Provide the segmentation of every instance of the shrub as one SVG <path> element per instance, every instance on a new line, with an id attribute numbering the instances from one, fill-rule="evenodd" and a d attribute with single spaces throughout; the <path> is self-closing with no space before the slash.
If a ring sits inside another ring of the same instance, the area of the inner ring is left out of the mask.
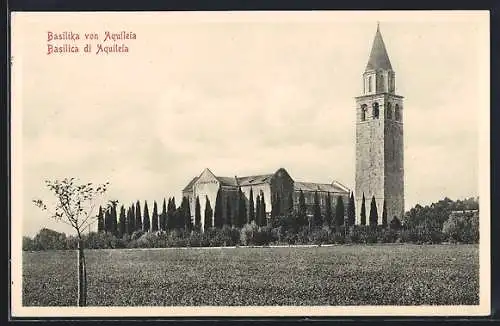
<path id="1" fill-rule="evenodd" d="M 143 231 L 139 230 L 132 232 L 131 239 L 134 240 L 138 240 L 144 233 Z"/>
<path id="2" fill-rule="evenodd" d="M 23 237 L 22 246 L 22 250 L 25 251 L 32 251 L 36 250 L 35 243 L 30 237 L 24 236 Z"/>
<path id="3" fill-rule="evenodd" d="M 252 223 L 248 223 L 243 226 L 240 232 L 240 243 L 245 246 L 252 245 L 255 234 L 256 233 L 257 233 L 259 228 L 258 227 L 255 222 L 255 221 L 250 222 Z"/>
<path id="4" fill-rule="evenodd" d="M 42 228 L 39 232 L 33 239 L 34 245 L 34 250 L 59 250 L 66 249 L 66 235 L 63 233 L 57 232 L 53 230 L 46 228 Z"/>
<path id="5" fill-rule="evenodd" d="M 296 232 L 290 231 L 286 231 L 283 236 L 282 239 L 283 243 L 285 243 L 291 245 L 296 244 L 298 241 L 298 237 Z"/>
<path id="6" fill-rule="evenodd" d="M 332 233 L 333 237 L 332 241 L 330 242 L 337 244 L 345 244 L 346 242 L 346 238 L 345 233 L 340 231 L 341 232 L 336 232 Z"/>
<path id="7" fill-rule="evenodd" d="M 362 229 L 361 231 L 362 226 L 353 226 L 349 231 L 346 237 L 346 242 L 351 243 L 362 243 L 364 242 L 364 238 L 362 235 Z"/>
<path id="8" fill-rule="evenodd" d="M 172 229 L 166 236 L 166 247 L 186 247 L 188 244 L 188 237 L 186 232 L 185 231 L 181 231 L 177 229 Z M 165 245 L 160 243 L 161 246 Z"/>
<path id="9" fill-rule="evenodd" d="M 479 215 L 476 213 L 463 213 L 461 214 L 451 214 L 449 218 L 444 222 L 442 231 L 444 235 L 448 240 L 452 242 L 467 243 L 479 243 Z"/>
<path id="10" fill-rule="evenodd" d="M 273 236 L 272 228 L 268 226 L 263 226 L 259 228 L 257 233 L 254 233 L 255 237 L 254 240 L 254 244 L 257 245 L 268 245 L 273 242 L 274 242 L 278 239 Z"/>
<path id="11" fill-rule="evenodd" d="M 127 244 L 127 246 L 125 247 L 130 248 L 138 248 L 137 240 L 130 240 Z"/>
<path id="12" fill-rule="evenodd" d="M 203 234 L 198 231 L 192 231 L 188 238 L 187 245 L 190 247 L 200 247 L 202 244 L 202 240 Z"/>
<path id="13" fill-rule="evenodd" d="M 252 220 L 252 223 L 244 225 L 240 232 L 240 243 L 247 246 L 250 245 L 256 245 L 260 246 L 265 245 L 276 242 L 279 238 L 274 229 L 270 226 L 264 226 L 258 227 Z"/>
<path id="14" fill-rule="evenodd" d="M 395 243 L 398 236 L 397 232 L 393 229 L 382 229 L 378 231 L 378 242 L 385 243 Z"/>
<path id="15" fill-rule="evenodd" d="M 229 236 L 228 238 L 228 231 L 222 231 L 222 229 L 218 228 L 211 228 L 207 230 L 206 230 L 204 234 L 204 238 L 203 245 L 205 246 L 216 247 L 227 246 L 230 242 L 231 240 Z"/>
<path id="16" fill-rule="evenodd" d="M 78 240 L 77 236 L 76 236 L 70 235 L 72 236 L 68 236 L 66 240 L 66 248 L 69 250 L 76 250 L 78 247 Z"/>
<path id="17" fill-rule="evenodd" d="M 150 232 L 146 232 L 138 239 L 137 240 L 137 246 L 141 248 L 153 248 L 158 247 L 159 242 L 158 235 L 155 233 Z"/>
<path id="18" fill-rule="evenodd" d="M 223 245 L 226 246 L 235 246 L 239 244 L 240 242 L 240 231 L 238 228 L 232 227 L 225 225 L 221 230 L 223 241 Z"/>
<path id="19" fill-rule="evenodd" d="M 323 244 L 332 243 L 333 238 L 332 240 L 331 231 L 327 228 L 323 228 L 319 229 L 316 229 L 312 231 L 309 235 L 309 242 L 313 244 L 319 245 Z"/>
<path id="20" fill-rule="evenodd" d="M 400 242 L 409 243 L 416 243 L 418 239 L 417 232 L 416 234 L 415 229 L 411 228 L 404 227 L 404 228 L 400 230 L 399 234 L 399 238 Z"/>
<path id="21" fill-rule="evenodd" d="M 117 238 L 110 233 L 98 232 L 100 233 L 93 232 L 83 235 L 82 239 L 86 248 L 92 249 L 96 249 L 117 248 Z"/>
<path id="22" fill-rule="evenodd" d="M 366 235 L 365 238 L 365 243 L 373 244 L 378 242 L 379 237 L 378 233 L 379 233 L 377 228 L 373 226 L 369 226 L 365 228 Z"/>
<path id="23" fill-rule="evenodd" d="M 282 226 L 278 226 L 280 227 L 273 227 L 271 230 L 273 240 L 274 239 L 273 243 L 279 244 L 284 243 L 284 239 L 286 232 L 284 227 Z"/>
<path id="24" fill-rule="evenodd" d="M 310 233 L 308 227 L 302 227 L 299 231 L 296 236 L 296 244 L 306 244 L 310 243 Z"/>
<path id="25" fill-rule="evenodd" d="M 400 230 L 401 228 L 401 222 L 395 215 L 394 217 L 391 221 L 389 225 L 389 226 L 391 230 Z"/>

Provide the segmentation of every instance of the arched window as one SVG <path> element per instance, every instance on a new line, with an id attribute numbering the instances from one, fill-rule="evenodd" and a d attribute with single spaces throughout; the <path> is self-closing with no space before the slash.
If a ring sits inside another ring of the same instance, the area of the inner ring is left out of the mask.
<path id="1" fill-rule="evenodd" d="M 387 103 L 386 106 L 386 119 L 390 120 L 391 118 L 392 120 L 392 107 L 391 103 Z"/>
<path id="2" fill-rule="evenodd" d="M 372 76 L 369 76 L 368 81 L 368 92 L 372 92 Z"/>
<path id="3" fill-rule="evenodd" d="M 361 107 L 361 121 L 366 121 L 366 117 L 367 105 L 365 104 L 364 103 Z"/>
<path id="4" fill-rule="evenodd" d="M 373 102 L 372 109 L 372 115 L 373 119 L 378 119 L 379 117 L 379 105 L 376 101 L 374 104 Z"/>
<path id="5" fill-rule="evenodd" d="M 395 119 L 396 121 L 400 121 L 402 120 L 401 117 L 401 109 L 397 103 L 395 106 Z"/>

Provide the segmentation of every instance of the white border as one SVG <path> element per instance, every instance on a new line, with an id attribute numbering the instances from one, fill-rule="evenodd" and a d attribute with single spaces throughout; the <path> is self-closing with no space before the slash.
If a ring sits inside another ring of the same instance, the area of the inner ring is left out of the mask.
<path id="1" fill-rule="evenodd" d="M 441 11 L 425 12 L 425 18 L 420 15 L 423 11 L 377 12 L 377 16 L 380 20 L 391 21 L 440 21 L 445 18 L 450 21 L 477 20 L 488 31 L 477 45 L 483 50 L 488 59 L 480 62 L 479 79 L 482 83 L 479 87 L 483 92 L 479 123 L 480 137 L 479 136 L 480 213 L 480 304 L 476 306 L 310 306 L 213 307 L 70 307 L 22 307 L 22 219 L 17 217 L 22 216 L 22 166 L 22 97 L 19 93 L 22 89 L 22 54 L 18 50 L 21 46 L 22 38 L 15 35 L 20 32 L 16 17 L 20 16 L 24 19 L 41 15 L 62 15 L 70 21 L 76 18 L 91 21 L 106 15 L 114 19 L 123 19 L 123 14 L 144 15 L 169 15 L 169 22 L 246 21 L 272 22 L 293 20 L 302 22 L 313 21 L 363 21 L 372 20 L 373 12 L 326 12 L 322 11 L 308 12 L 257 12 L 185 12 L 95 13 L 51 13 L 47 12 L 33 13 L 25 12 L 12 14 L 11 50 L 15 62 L 11 79 L 11 192 L 12 196 L 11 207 L 11 311 L 12 317 L 131 317 L 144 316 L 148 317 L 209 316 L 380 316 L 484 316 L 490 314 L 490 177 L 490 136 L 489 97 L 490 92 L 489 77 L 490 68 L 489 57 L 489 11 Z"/>

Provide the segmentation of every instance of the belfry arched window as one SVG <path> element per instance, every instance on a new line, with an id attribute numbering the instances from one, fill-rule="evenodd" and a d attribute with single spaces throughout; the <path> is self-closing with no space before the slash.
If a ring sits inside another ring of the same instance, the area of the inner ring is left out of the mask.
<path id="1" fill-rule="evenodd" d="M 391 118 L 392 120 L 392 105 L 391 103 L 387 103 L 386 106 L 386 119 L 390 120 Z"/>
<path id="2" fill-rule="evenodd" d="M 372 115 L 373 119 L 378 119 L 379 117 L 379 105 L 376 101 L 374 104 L 373 102 L 372 109 Z"/>
<path id="3" fill-rule="evenodd" d="M 361 107 L 361 121 L 366 121 L 366 117 L 367 105 L 365 104 L 364 103 Z"/>
<path id="4" fill-rule="evenodd" d="M 372 76 L 369 76 L 368 81 L 368 92 L 371 93 L 372 91 Z"/>
<path id="5" fill-rule="evenodd" d="M 397 121 L 401 121 L 401 109 L 397 103 L 395 106 L 395 120 Z"/>

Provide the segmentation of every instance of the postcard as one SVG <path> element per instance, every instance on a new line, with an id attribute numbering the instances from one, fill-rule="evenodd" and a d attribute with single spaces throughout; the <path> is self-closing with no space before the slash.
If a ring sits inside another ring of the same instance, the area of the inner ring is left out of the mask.
<path id="1" fill-rule="evenodd" d="M 488 11 L 230 11 L 222 12 L 14 12 L 11 16 L 11 313 L 13 317 L 242 316 L 484 316 L 490 314 L 489 15 Z"/>

